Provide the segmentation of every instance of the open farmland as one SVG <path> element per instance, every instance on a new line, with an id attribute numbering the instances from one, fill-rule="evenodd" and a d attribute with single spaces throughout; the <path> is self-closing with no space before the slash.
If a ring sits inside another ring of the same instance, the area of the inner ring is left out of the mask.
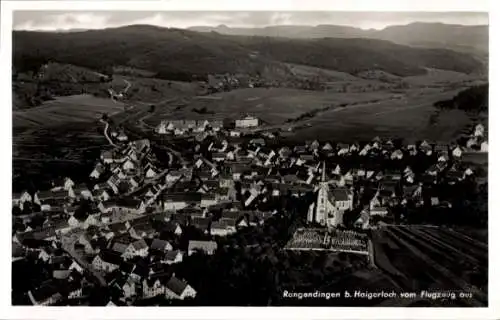
<path id="1" fill-rule="evenodd" d="M 76 122 L 49 128 L 38 127 L 34 129 L 15 129 L 13 136 L 13 156 L 12 160 L 13 172 L 13 191 L 17 192 L 34 187 L 41 189 L 48 188 L 52 180 L 59 177 L 71 176 L 76 181 L 87 181 L 89 173 L 95 164 L 95 159 L 99 157 L 100 152 L 108 148 L 109 144 L 103 134 L 104 125 L 96 121 L 95 123 Z"/>
<path id="2" fill-rule="evenodd" d="M 59 97 L 54 100 L 48 101 L 41 106 L 22 111 L 13 111 L 13 124 L 14 128 L 50 127 L 75 122 L 88 122 L 93 121 L 101 117 L 105 113 L 110 115 L 124 110 L 124 105 L 119 102 L 114 102 L 108 98 L 100 98 L 89 95 L 75 95 L 73 96 Z"/>
<path id="3" fill-rule="evenodd" d="M 410 141 L 425 139 L 448 142 L 455 139 L 457 135 L 471 120 L 464 112 L 457 110 L 449 110 L 441 111 L 434 122 L 430 122 L 431 116 L 437 112 L 433 104 L 437 101 L 450 98 L 456 94 L 456 90 L 444 91 L 437 89 L 409 89 L 398 93 L 387 91 L 352 93 L 339 93 L 277 88 L 266 89 L 262 88 L 249 88 L 188 99 L 157 108 L 156 112 L 144 119 L 147 124 L 155 126 L 163 119 L 183 119 L 238 118 L 247 113 L 258 117 L 268 124 L 277 125 L 293 122 L 299 127 L 290 138 L 295 139 L 316 139 L 350 141 L 370 139 L 377 135 L 383 137 L 393 137 L 397 136 Z M 206 111 L 202 113 L 195 112 L 202 109 Z M 311 127 L 302 126 L 308 123 Z"/>
<path id="4" fill-rule="evenodd" d="M 349 142 L 359 140 L 371 139 L 375 136 L 386 137 L 400 137 L 406 140 L 413 141 L 421 139 L 427 139 L 447 142 L 455 139 L 458 132 L 472 120 L 463 112 L 455 110 L 441 112 L 435 123 L 431 124 L 429 119 L 436 111 L 433 103 L 442 99 L 452 97 L 457 91 L 449 91 L 423 95 L 411 95 L 406 93 L 399 99 L 388 99 L 370 103 L 360 103 L 342 108 L 334 108 L 318 114 L 308 122 L 313 126 L 297 130 L 294 137 L 298 139 L 309 139 L 313 138 L 337 140 Z"/>
<path id="5" fill-rule="evenodd" d="M 335 93 L 278 88 L 247 88 L 205 96 L 195 97 L 191 101 L 176 105 L 175 104 L 158 109 L 153 116 L 146 120 L 147 124 L 156 125 L 163 119 L 202 119 L 215 117 L 220 118 L 238 118 L 247 113 L 254 115 L 271 124 L 281 124 L 288 120 L 293 119 L 307 112 L 330 105 L 374 101 L 391 98 L 394 94 L 387 92 L 345 93 Z M 192 110 L 206 108 L 206 114 L 199 114 Z"/>
<path id="6" fill-rule="evenodd" d="M 472 298 L 443 302 L 455 306 L 487 306 L 487 267 L 488 257 L 487 244 L 459 232 L 443 228 L 419 226 L 393 226 L 374 231 L 373 237 L 375 252 L 375 264 L 389 275 L 397 283 L 406 290 L 429 290 L 464 292 L 472 293 Z"/>
<path id="7" fill-rule="evenodd" d="M 472 75 L 454 71 L 446 70 L 441 70 L 437 69 L 427 68 L 427 73 L 422 75 L 409 76 L 404 78 L 404 82 L 405 82 L 412 86 L 419 87 L 445 86 L 452 84 L 465 83 L 478 81 L 481 78 L 476 75 Z"/>

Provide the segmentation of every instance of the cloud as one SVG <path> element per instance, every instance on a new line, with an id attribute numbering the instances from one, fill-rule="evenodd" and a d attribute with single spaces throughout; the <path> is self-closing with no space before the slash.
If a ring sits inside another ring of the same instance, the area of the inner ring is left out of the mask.
<path id="1" fill-rule="evenodd" d="M 21 30 L 57 30 L 80 29 L 99 29 L 134 24 L 149 24 L 166 27 L 186 28 L 192 26 L 215 26 L 224 24 L 230 27 L 262 27 L 272 25 L 288 25 L 292 24 L 303 25 L 334 24 L 358 27 L 367 29 L 372 28 L 380 29 L 389 25 L 406 24 L 417 21 L 426 22 L 436 22 L 466 24 L 488 24 L 488 14 L 479 12 L 364 12 L 263 12 L 255 11 L 251 12 L 213 11 L 198 12 L 192 11 L 137 12 L 129 11 L 75 11 L 71 12 L 51 11 L 15 11 L 14 16 L 14 29 Z"/>

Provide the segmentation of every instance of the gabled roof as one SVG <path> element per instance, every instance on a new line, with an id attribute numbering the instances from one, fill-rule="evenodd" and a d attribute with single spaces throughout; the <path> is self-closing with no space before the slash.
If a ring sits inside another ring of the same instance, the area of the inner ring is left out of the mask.
<path id="1" fill-rule="evenodd" d="M 206 241 L 190 240 L 188 246 L 188 250 L 190 251 L 200 249 L 206 251 L 212 251 L 217 249 L 217 243 L 214 241 Z"/>
<path id="2" fill-rule="evenodd" d="M 144 239 L 140 239 L 142 240 L 138 240 L 132 243 L 132 247 L 133 246 L 135 250 L 140 250 L 148 248 L 148 247 Z"/>
<path id="3" fill-rule="evenodd" d="M 151 244 L 150 249 L 155 250 L 161 251 L 165 250 L 166 246 L 169 245 L 169 242 L 164 240 L 158 239 L 154 239 Z"/>
<path id="4" fill-rule="evenodd" d="M 182 294 L 188 285 L 187 283 L 179 279 L 174 276 L 172 276 L 166 285 L 167 288 L 174 293 L 179 296 L 182 295 Z"/>
<path id="5" fill-rule="evenodd" d="M 110 250 L 104 249 L 100 251 L 98 256 L 99 256 L 102 261 L 119 266 L 123 261 L 120 254 Z"/>
<path id="6" fill-rule="evenodd" d="M 202 230 L 207 230 L 210 224 L 211 220 L 210 218 L 197 217 L 193 217 L 191 221 L 191 224 L 198 228 Z"/>
<path id="7" fill-rule="evenodd" d="M 127 244 L 119 242 L 114 242 L 112 248 L 112 250 L 121 254 L 123 254 L 126 250 L 128 246 Z"/>
<path id="8" fill-rule="evenodd" d="M 167 251 L 165 255 L 165 257 L 167 261 L 171 261 L 175 260 L 177 256 L 180 252 L 179 250 L 174 250 L 170 251 Z"/>
<path id="9" fill-rule="evenodd" d="M 35 301 L 39 302 L 44 301 L 53 296 L 59 293 L 59 289 L 56 284 L 54 280 L 49 280 L 49 281 L 43 284 L 39 287 L 34 290 L 30 291 Z"/>
<path id="10" fill-rule="evenodd" d="M 349 191 L 346 189 L 340 188 L 335 189 L 331 190 L 331 197 L 337 201 L 345 201 L 349 200 Z"/>
<path id="11" fill-rule="evenodd" d="M 201 200 L 201 193 L 194 192 L 191 192 L 187 193 L 170 193 L 165 195 L 164 198 L 165 201 L 180 202 L 200 202 Z"/>

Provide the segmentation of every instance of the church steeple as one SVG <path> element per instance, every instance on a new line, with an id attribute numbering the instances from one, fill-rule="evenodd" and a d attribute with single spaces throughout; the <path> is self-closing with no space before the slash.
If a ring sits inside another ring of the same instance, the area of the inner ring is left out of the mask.
<path id="1" fill-rule="evenodd" d="M 326 180 L 326 175 L 325 162 L 323 161 L 322 171 L 322 175 L 321 182 L 325 182 Z"/>

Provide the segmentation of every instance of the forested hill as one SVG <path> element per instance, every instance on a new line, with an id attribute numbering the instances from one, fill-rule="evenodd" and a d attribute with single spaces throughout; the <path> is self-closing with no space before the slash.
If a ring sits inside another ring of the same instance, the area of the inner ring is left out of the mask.
<path id="1" fill-rule="evenodd" d="M 40 61 L 52 61 L 71 64 L 101 70 L 110 66 L 128 66 L 161 73 L 165 77 L 182 74 L 189 78 L 195 75 L 204 76 L 215 73 L 237 73 L 256 74 L 265 69 L 272 69 L 281 72 L 284 62 L 301 64 L 351 73 L 375 69 L 402 76 L 424 74 L 426 67 L 470 73 L 482 68 L 483 64 L 470 55 L 443 49 L 430 49 L 409 47 L 382 40 L 325 38 L 319 39 L 294 39 L 259 37 L 231 36 L 214 33 L 204 33 L 178 29 L 171 29 L 145 25 L 134 25 L 125 27 L 78 32 L 64 33 L 14 31 L 13 36 L 13 60 L 15 69 L 21 72 L 39 64 Z"/>
<path id="2" fill-rule="evenodd" d="M 485 84 L 486 85 L 475 86 L 464 90 L 460 92 L 450 100 L 437 101 L 434 105 L 439 108 L 446 109 L 456 109 L 463 110 L 469 112 L 481 112 L 488 111 L 489 85 Z"/>

